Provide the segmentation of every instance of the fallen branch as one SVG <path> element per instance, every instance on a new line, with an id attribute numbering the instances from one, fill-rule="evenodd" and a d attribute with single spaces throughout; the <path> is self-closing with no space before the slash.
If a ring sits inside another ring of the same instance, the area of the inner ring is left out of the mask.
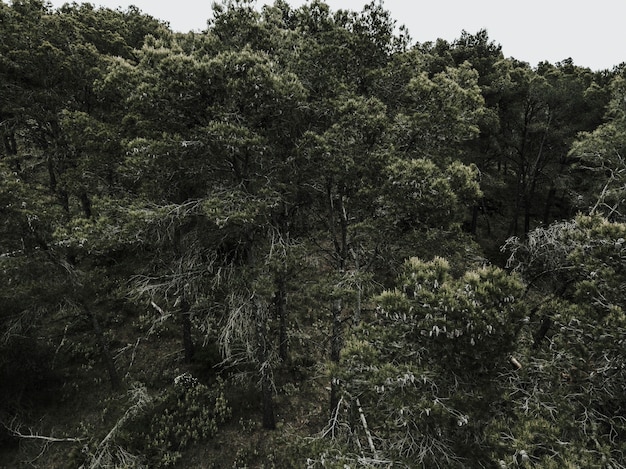
<path id="1" fill-rule="evenodd" d="M 49 436 L 45 436 L 37 434 L 31 433 L 25 434 L 20 431 L 19 427 L 13 428 L 8 425 L 4 422 L 0 422 L 5 429 L 13 436 L 22 439 L 29 439 L 42 441 L 56 443 L 60 443 L 67 442 L 76 443 L 81 442 L 87 440 L 84 438 L 60 438 Z"/>
<path id="2" fill-rule="evenodd" d="M 137 386 L 129 391 L 131 398 L 134 402 L 125 412 L 104 438 L 98 445 L 94 454 L 91 455 L 88 469 L 96 469 L 108 467 L 129 467 L 135 465 L 135 467 L 143 467 L 136 465 L 138 458 L 127 451 L 113 442 L 118 432 L 126 422 L 133 418 L 143 411 L 152 401 L 152 400 L 145 387 L 141 386 Z M 111 462 L 117 459 L 125 463 L 119 466 Z M 133 464 L 127 463 L 132 460 Z"/>
<path id="3" fill-rule="evenodd" d="M 378 455 L 376 449 L 374 445 L 373 439 L 368 427 L 366 419 L 359 399 L 357 397 L 356 402 L 358 410 L 367 438 L 370 449 L 374 455 L 375 458 L 378 459 Z"/>
<path id="4" fill-rule="evenodd" d="M 518 370 L 522 369 L 523 366 L 522 365 L 514 356 L 510 356 L 510 363 Z"/>
<path id="5" fill-rule="evenodd" d="M 343 395 L 339 401 L 337 405 L 329 422 L 328 427 L 323 431 L 322 438 L 328 436 L 326 435 L 331 434 L 331 438 L 335 440 L 335 430 L 339 425 L 339 413 L 341 405 L 343 400 Z"/>

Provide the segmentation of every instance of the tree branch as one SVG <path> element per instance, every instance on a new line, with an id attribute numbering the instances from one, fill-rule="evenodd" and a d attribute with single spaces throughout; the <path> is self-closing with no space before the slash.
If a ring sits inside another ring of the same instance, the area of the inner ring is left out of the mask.
<path id="1" fill-rule="evenodd" d="M 13 436 L 22 439 L 29 439 L 55 443 L 68 442 L 73 442 L 73 443 L 85 441 L 85 438 L 58 438 L 50 436 L 46 436 L 35 434 L 31 431 L 30 433 L 26 434 L 22 433 L 19 426 L 13 428 L 5 423 L 4 421 L 0 421 L 3 427 Z"/>

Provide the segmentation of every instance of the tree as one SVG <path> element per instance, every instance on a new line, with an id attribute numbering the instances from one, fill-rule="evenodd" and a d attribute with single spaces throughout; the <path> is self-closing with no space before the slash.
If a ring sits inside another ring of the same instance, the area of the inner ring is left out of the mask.
<path id="1" fill-rule="evenodd" d="M 101 259 L 85 259 L 69 238 L 61 238 L 75 218 L 91 218 L 91 199 L 114 188 L 111 167 L 115 164 L 106 158 L 120 152 L 110 128 L 99 124 L 90 114 L 102 111 L 95 97 L 93 83 L 104 71 L 106 54 L 129 55 L 130 47 L 125 43 L 126 37 L 138 42 L 137 34 L 150 29 L 159 30 L 158 23 L 142 16 L 135 10 L 125 14 L 108 10 L 97 11 L 90 7 L 65 6 L 60 12 L 54 12 L 42 1 L 17 1 L 10 5 L 0 4 L 3 28 L 1 45 L 3 93 L 0 108 L 2 147 L 2 197 L 6 202 L 6 237 L 3 241 L 2 260 L 5 285 L 22 285 L 17 294 L 8 288 L 1 293 L 10 307 L 7 313 L 7 331 L 20 322 L 39 334 L 46 346 L 52 346 L 56 320 L 66 321 L 70 333 L 82 334 L 83 322 L 89 324 L 114 387 L 120 384 L 109 350 L 100 314 L 104 304 L 111 300 L 111 283 L 102 281 Z M 76 138 L 74 146 L 70 142 L 80 130 L 87 131 L 88 138 Z M 137 31 L 124 30 L 126 19 L 132 22 Z"/>
<path id="2" fill-rule="evenodd" d="M 345 323 L 350 315 L 358 324 L 364 287 L 373 269 L 388 274 L 402 262 L 401 241 L 393 243 L 388 240 L 434 226 L 447 229 L 462 216 L 464 202 L 470 204 L 477 194 L 477 188 L 471 181 L 476 175 L 472 169 L 452 164 L 457 155 L 459 143 L 474 136 L 477 130 L 475 122 L 481 111 L 482 102 L 475 74 L 468 67 L 450 68 L 431 78 L 421 71 L 407 68 L 393 83 L 401 97 L 390 96 L 383 81 L 395 59 L 413 64 L 414 54 L 406 53 L 401 39 L 386 35 L 389 23 L 378 9 L 366 9 L 361 18 L 351 17 L 340 11 L 334 17 L 317 3 L 307 12 L 306 32 L 315 38 L 304 46 L 317 60 L 332 61 L 326 68 L 301 69 L 298 61 L 296 70 L 304 85 L 311 86 L 309 96 L 316 99 L 312 105 L 317 127 L 304 135 L 299 149 L 303 159 L 314 163 L 314 171 L 309 173 L 316 196 L 315 212 L 319 218 L 320 235 L 325 239 L 321 246 L 336 277 L 327 279 L 334 285 L 331 306 L 331 361 L 338 361 Z M 375 50 L 369 59 L 359 57 L 360 51 L 342 50 L 342 57 L 321 52 L 329 45 L 362 41 L 365 32 Z M 429 219 L 429 210 L 445 201 L 452 202 L 446 221 Z M 324 90 L 317 90 L 318 80 L 309 85 L 308 73 L 323 73 L 322 82 L 328 84 Z M 367 83 L 350 79 L 353 63 L 359 63 L 359 75 L 367 78 Z M 336 385 L 331 383 L 331 413 L 337 405 Z M 371 92 L 390 100 L 391 108 L 377 98 L 367 96 Z M 460 184 L 457 195 L 445 179 L 449 178 Z M 347 26 L 353 20 L 356 36 Z M 407 197 L 417 203 L 410 207 Z M 423 187 L 416 187 L 423 177 Z M 303 64 L 311 65 L 311 58 Z"/>
<path id="3" fill-rule="evenodd" d="M 626 92 L 625 81 L 623 75 L 617 75 L 612 81 L 610 87 L 612 96 L 607 109 L 607 122 L 599 126 L 591 132 L 582 133 L 574 143 L 570 151 L 570 157 L 576 159 L 577 179 L 581 184 L 583 190 L 577 191 L 579 209 L 586 210 L 590 209 L 592 214 L 601 214 L 612 220 L 624 221 L 624 172 L 625 164 L 624 157 L 626 149 L 626 114 L 623 107 L 623 99 Z"/>
<path id="4" fill-rule="evenodd" d="M 130 200 L 109 200 L 101 207 L 116 210 L 116 204 L 125 204 L 129 211 L 143 210 L 143 220 L 134 220 L 128 216 L 115 219 L 105 212 L 101 215 L 121 233 L 129 232 L 125 224 L 139 225 L 141 232 L 156 232 L 158 241 L 153 237 L 145 237 L 144 249 L 151 251 L 151 259 L 136 288 L 152 299 L 168 304 L 167 309 L 180 308 L 186 357 L 191 358 L 190 318 L 208 302 L 225 307 L 223 342 L 226 359 L 236 364 L 246 360 L 258 368 L 264 406 L 264 425 L 274 427 L 272 370 L 276 362 L 274 350 L 278 343 L 269 333 L 269 325 L 273 320 L 269 305 L 275 304 L 280 330 L 280 355 L 285 358 L 287 318 L 286 304 L 288 265 L 287 254 L 269 270 L 263 267 L 264 260 L 292 248 L 291 234 L 301 206 L 306 202 L 302 189 L 294 184 L 294 174 L 302 174 L 295 157 L 295 147 L 303 121 L 300 109 L 305 92 L 296 76 L 286 71 L 266 53 L 247 47 L 237 51 L 219 40 L 219 30 L 197 39 L 198 48 L 192 45 L 189 38 L 179 40 L 175 37 L 148 40 L 134 63 L 123 61 L 112 62 L 108 75 L 102 80 L 99 92 L 106 96 L 116 96 L 122 121 L 119 131 L 127 134 L 126 153 L 119 176 L 131 196 Z M 219 28 L 235 28 L 244 11 L 230 4 L 218 16 Z M 207 47 L 213 47 L 214 55 L 207 55 Z M 272 292 L 265 286 L 269 282 L 276 288 Z M 234 324 L 242 330 L 229 329 Z"/>
<path id="5" fill-rule="evenodd" d="M 598 215 L 580 216 L 573 220 L 555 223 L 544 229 L 532 230 L 524 243 L 515 238 L 508 241 L 506 247 L 511 254 L 509 265 L 527 278 L 539 301 L 529 317 L 528 348 L 523 351 L 522 360 L 528 363 L 528 369 L 516 383 L 513 399 L 525 401 L 523 421 L 512 433 L 534 461 L 540 463 L 548 457 L 562 464 L 573 463 L 594 466 L 605 464 L 621 464 L 623 448 L 613 437 L 624 432 L 624 422 L 619 416 L 624 403 L 619 390 L 624 386 L 622 338 L 624 333 L 623 269 L 626 228 L 622 223 L 612 222 Z M 545 439 L 540 444 L 521 427 L 540 422 L 546 428 Z M 563 442 L 571 444 L 571 450 Z"/>
<path id="6" fill-rule="evenodd" d="M 506 224 L 506 232 L 503 237 L 528 231 L 533 223 L 549 224 L 550 220 L 573 216 L 575 199 L 568 192 L 571 175 L 569 170 L 576 161 L 568 155 L 570 145 L 578 132 L 591 130 L 600 123 L 606 99 L 606 77 L 566 60 L 554 65 L 545 63 L 533 70 L 528 64 L 503 57 L 500 46 L 490 40 L 486 31 L 482 30 L 473 35 L 463 31 L 460 37 L 451 44 L 441 41 L 435 44 L 428 43 L 421 46 L 430 76 L 441 72 L 447 66 L 459 66 L 466 61 L 478 74 L 478 84 L 486 104 L 477 123 L 480 128 L 479 138 L 467 141 L 461 154 L 462 162 L 476 164 L 480 172 L 484 198 L 474 209 L 472 221 L 468 228 L 474 234 L 482 225 L 482 219 L 487 223 L 486 232 L 491 238 L 493 229 Z"/>
<path id="7" fill-rule="evenodd" d="M 485 267 L 469 271 L 459 277 L 452 277 L 448 262 L 438 257 L 428 262 L 413 257 L 405 262 L 394 289 L 386 291 L 375 298 L 377 309 L 348 340 L 336 369 L 341 388 L 340 404 L 326 433 L 335 437 L 343 455 L 339 460 L 346 462 L 351 458 L 376 464 L 429 467 L 463 467 L 467 465 L 492 464 L 489 443 L 483 430 L 494 414 L 486 410 L 497 406 L 505 399 L 496 380 L 500 373 L 508 368 L 510 353 L 514 350 L 516 331 L 524 312 L 520 299 L 524 289 L 520 281 L 497 268 Z"/>

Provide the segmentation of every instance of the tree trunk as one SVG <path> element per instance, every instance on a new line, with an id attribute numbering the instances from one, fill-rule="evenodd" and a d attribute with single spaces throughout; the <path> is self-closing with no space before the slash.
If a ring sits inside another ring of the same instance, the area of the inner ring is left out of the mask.
<path id="1" fill-rule="evenodd" d="M 472 218 L 470 226 L 470 234 L 475 235 L 477 230 L 478 218 L 480 210 L 480 208 L 478 205 L 474 205 L 473 209 L 472 210 Z"/>
<path id="2" fill-rule="evenodd" d="M 91 218 L 92 216 L 92 206 L 91 201 L 88 196 L 84 191 L 80 195 L 80 200 L 82 209 L 84 214 L 86 218 Z"/>
<path id="3" fill-rule="evenodd" d="M 509 229 L 507 237 L 513 236 L 518 234 L 520 209 L 522 204 L 522 192 L 524 189 L 523 181 L 522 180 L 523 176 L 520 168 L 516 187 L 516 191 L 514 203 L 514 210 Z"/>
<path id="4" fill-rule="evenodd" d="M 532 194 L 524 197 L 524 230 L 523 232 L 526 236 L 530 231 L 531 216 Z"/>
<path id="5" fill-rule="evenodd" d="M 120 389 L 121 385 L 121 380 L 117 372 L 115 364 L 96 314 L 89 308 L 88 309 L 84 304 L 83 307 L 90 318 L 97 343 L 103 358 L 105 366 L 109 375 L 110 382 L 113 389 L 116 390 Z"/>
<path id="6" fill-rule="evenodd" d="M 273 373 L 270 355 L 271 340 L 268 333 L 268 323 L 269 317 L 266 303 L 258 302 L 257 307 L 256 330 L 257 340 L 257 360 L 259 367 L 262 401 L 263 428 L 273 431 L 276 427 L 274 410 L 273 389 Z"/>
<path id="7" fill-rule="evenodd" d="M 184 357 L 185 363 L 190 363 L 192 362 L 195 350 L 192 337 L 192 325 L 191 320 L 190 305 L 186 298 L 182 298 L 180 308 L 182 330 L 182 334 L 184 353 Z"/>
<path id="8" fill-rule="evenodd" d="M 532 346 L 534 350 L 539 346 L 541 342 L 547 334 L 549 330 L 552 325 L 552 319 L 547 315 L 543 317 L 541 325 L 539 329 L 535 335 L 534 341 Z"/>
<path id="9" fill-rule="evenodd" d="M 546 157 L 544 150 L 545 144 L 550 126 L 552 116 L 550 113 L 542 138 L 537 155 L 532 167 L 529 170 L 529 177 L 532 178 L 529 189 L 526 191 L 525 204 L 525 211 L 524 232 L 525 236 L 530 230 L 531 206 L 535 197 L 540 175 L 541 175 Z"/>
<path id="10" fill-rule="evenodd" d="M 270 430 L 274 430 L 276 428 L 273 395 L 273 388 L 271 375 L 264 364 L 261 371 L 262 375 L 261 380 L 263 407 L 263 428 Z"/>
<path id="11" fill-rule="evenodd" d="M 282 272 L 277 280 L 277 289 L 275 293 L 275 304 L 276 312 L 279 322 L 279 359 L 284 362 L 288 361 L 288 336 L 287 332 L 288 320 L 286 283 L 284 274 Z"/>
<path id="12" fill-rule="evenodd" d="M 13 156 L 17 155 L 17 144 L 14 132 L 8 132 L 10 133 L 3 134 L 3 140 L 5 151 L 8 156 Z"/>
<path id="13" fill-rule="evenodd" d="M 556 189 L 552 183 L 548 192 L 545 203 L 543 217 L 543 221 L 544 225 L 548 226 L 550 219 L 550 213 L 555 199 L 556 193 Z"/>
<path id="14" fill-rule="evenodd" d="M 361 279 L 357 277 L 357 282 L 356 301 L 353 319 L 355 325 L 359 325 L 361 321 L 362 299 L 362 292 L 363 288 L 362 286 Z M 359 256 L 357 251 L 353 249 L 350 249 L 354 262 L 355 268 L 358 276 L 361 272 L 360 270 L 361 268 Z"/>
<path id="15" fill-rule="evenodd" d="M 342 303 L 341 299 L 338 299 L 333 302 L 332 311 L 332 322 L 331 345 L 330 358 L 333 363 L 339 363 L 342 344 L 342 326 L 341 319 Z M 334 413 L 339 403 L 339 385 L 338 380 L 333 376 L 331 380 L 330 403 L 330 411 L 331 415 Z"/>
<path id="16" fill-rule="evenodd" d="M 329 181 L 327 188 L 327 193 L 328 211 L 330 232 L 335 250 L 334 254 L 336 265 L 336 270 L 340 277 L 344 276 L 349 250 L 348 230 L 349 222 L 346 208 L 344 202 L 344 195 L 340 189 L 339 192 L 336 205 L 332 194 L 332 183 Z M 336 298 L 333 302 L 331 307 L 332 317 L 331 346 L 330 355 L 331 361 L 335 363 L 339 362 L 342 345 L 342 327 L 341 314 L 343 307 L 341 298 Z M 333 415 L 339 403 L 339 385 L 338 381 L 335 377 L 331 377 L 330 406 L 330 414 Z M 339 232 L 335 223 L 336 218 L 339 223 Z"/>

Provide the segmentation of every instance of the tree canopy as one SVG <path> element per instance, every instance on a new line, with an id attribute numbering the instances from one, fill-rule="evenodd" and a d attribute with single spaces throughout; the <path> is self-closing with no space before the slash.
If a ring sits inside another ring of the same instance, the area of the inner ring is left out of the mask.
<path id="1" fill-rule="evenodd" d="M 115 10 L 71 2 L 56 10 L 41 0 L 15 0 L 0 7 L 0 466 L 75 467 L 624 467 L 624 320 L 626 85 L 623 65 L 598 73 L 567 60 L 535 66 L 505 56 L 486 31 L 461 31 L 458 40 L 414 43 L 380 2 L 370 2 L 361 11 L 335 10 L 316 0 L 295 9 L 282 0 L 258 8 L 246 0 L 219 2 L 203 33 L 178 33 L 134 7 Z"/>

